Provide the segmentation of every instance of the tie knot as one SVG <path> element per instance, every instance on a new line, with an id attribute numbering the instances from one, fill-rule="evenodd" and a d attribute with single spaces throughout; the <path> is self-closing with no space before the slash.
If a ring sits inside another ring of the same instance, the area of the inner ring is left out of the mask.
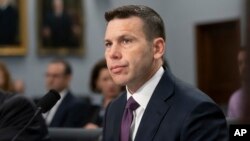
<path id="1" fill-rule="evenodd" d="M 132 110 L 133 111 L 137 109 L 140 105 L 136 102 L 132 96 L 128 99 L 126 106 L 126 108 L 128 108 Z"/>

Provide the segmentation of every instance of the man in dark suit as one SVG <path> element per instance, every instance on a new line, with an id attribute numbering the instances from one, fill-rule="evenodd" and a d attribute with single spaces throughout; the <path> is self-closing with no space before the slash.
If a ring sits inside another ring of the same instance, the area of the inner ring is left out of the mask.
<path id="1" fill-rule="evenodd" d="M 81 100 L 76 98 L 71 92 L 69 89 L 69 87 L 72 75 L 72 69 L 69 63 L 64 60 L 56 59 L 49 63 L 46 74 L 46 85 L 48 90 L 53 89 L 59 92 L 61 97 L 61 98 L 51 110 L 44 114 L 44 116 L 46 120 L 47 125 L 50 127 L 83 127 L 89 120 L 88 116 L 89 112 L 89 106 Z"/>
<path id="2" fill-rule="evenodd" d="M 108 23 L 107 24 L 105 38 L 105 55 L 110 73 L 115 82 L 120 85 L 126 85 L 126 92 L 111 103 L 106 110 L 105 123 L 103 134 L 103 141 L 224 141 L 228 140 L 228 131 L 226 121 L 222 112 L 214 102 L 206 95 L 197 89 L 182 82 L 173 76 L 167 68 L 162 67 L 163 63 L 163 58 L 165 50 L 165 33 L 164 24 L 159 14 L 149 7 L 136 5 L 121 6 L 105 13 L 105 17 Z"/>
<path id="3" fill-rule="evenodd" d="M 9 141 L 26 125 L 33 116 L 36 110 L 36 107 L 32 101 L 20 95 L 15 95 L 0 91 L 0 140 L 3 141 Z M 44 120 L 41 115 L 40 113 L 39 115 L 35 117 L 33 121 L 16 139 L 16 141 L 49 141 L 47 127 Z"/>

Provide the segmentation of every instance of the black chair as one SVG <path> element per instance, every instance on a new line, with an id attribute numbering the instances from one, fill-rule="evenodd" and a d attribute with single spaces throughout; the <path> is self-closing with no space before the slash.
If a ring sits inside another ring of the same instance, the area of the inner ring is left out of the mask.
<path id="1" fill-rule="evenodd" d="M 75 128 L 49 128 L 49 133 L 52 141 L 99 141 L 101 140 L 102 130 L 103 129 L 91 129 Z"/>

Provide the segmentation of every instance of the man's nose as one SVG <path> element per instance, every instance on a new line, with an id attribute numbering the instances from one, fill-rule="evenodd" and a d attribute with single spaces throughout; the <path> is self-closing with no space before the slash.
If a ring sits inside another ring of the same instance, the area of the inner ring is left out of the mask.
<path id="1" fill-rule="evenodd" d="M 113 59 L 121 59 L 122 57 L 121 49 L 118 45 L 114 44 L 114 46 L 113 44 L 109 53 L 110 58 Z"/>

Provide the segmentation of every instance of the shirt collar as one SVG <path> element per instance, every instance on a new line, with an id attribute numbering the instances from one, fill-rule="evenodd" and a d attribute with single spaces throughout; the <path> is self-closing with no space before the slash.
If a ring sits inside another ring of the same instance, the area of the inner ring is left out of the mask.
<path id="1" fill-rule="evenodd" d="M 132 95 L 135 100 L 142 108 L 146 109 L 148 103 L 154 91 L 162 76 L 164 72 L 164 71 L 163 67 L 160 67 L 156 73 L 145 83 L 138 89 L 135 93 L 131 94 L 128 89 L 126 85 L 127 97 L 127 101 Z"/>
<path id="2" fill-rule="evenodd" d="M 66 95 L 68 92 L 68 91 L 69 90 L 65 89 L 63 90 L 59 93 L 61 97 L 60 100 L 63 100 Z"/>

